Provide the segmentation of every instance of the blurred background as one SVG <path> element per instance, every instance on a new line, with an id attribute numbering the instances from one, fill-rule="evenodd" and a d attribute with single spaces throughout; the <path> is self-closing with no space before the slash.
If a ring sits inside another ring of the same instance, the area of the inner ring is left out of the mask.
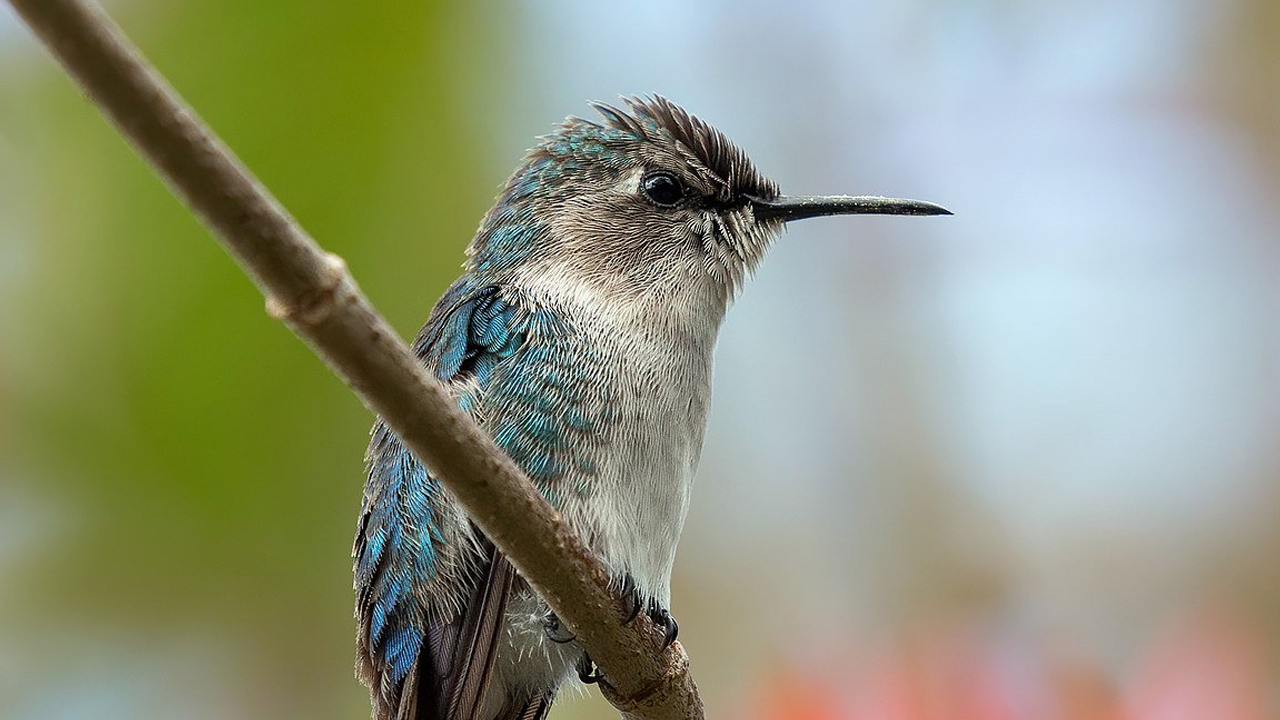
<path id="1" fill-rule="evenodd" d="M 1280 718 L 1280 211 L 1280 6 L 1270 0 L 730 2 L 342 3 L 307 0 L 119 0 L 106 6 L 181 92 L 326 247 L 344 256 L 367 293 L 407 338 L 458 271 L 465 242 L 524 149 L 565 115 L 589 113 L 584 101 L 658 90 L 724 130 L 790 193 L 876 193 L 938 200 L 958 213 L 947 219 L 862 218 L 807 221 L 785 235 L 728 319 L 718 347 L 715 407 L 674 582 L 674 611 L 712 716 L 767 720 L 1184 720 Z M 289 333 L 267 317 L 251 284 L 58 70 L 5 6 L 0 7 L 0 718 L 11 720 L 214 718 L 338 720 L 368 716 L 367 694 L 354 679 L 349 555 L 370 415 Z M 595 690 L 559 701 L 553 719 L 610 716 Z"/>

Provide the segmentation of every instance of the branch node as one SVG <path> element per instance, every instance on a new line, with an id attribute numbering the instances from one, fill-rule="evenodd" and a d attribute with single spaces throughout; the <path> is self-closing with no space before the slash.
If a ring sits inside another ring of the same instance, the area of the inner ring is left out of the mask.
<path id="1" fill-rule="evenodd" d="M 337 306 L 343 294 L 342 290 L 352 285 L 345 261 L 339 255 L 325 252 L 316 288 L 290 301 L 284 300 L 276 295 L 268 296 L 266 302 L 266 312 L 273 318 L 291 325 L 314 326 L 321 324 L 329 317 Z"/>
<path id="2" fill-rule="evenodd" d="M 651 683 L 622 694 L 617 688 L 602 681 L 599 685 L 601 692 L 609 702 L 619 709 L 637 710 L 653 703 L 658 696 L 674 692 L 679 693 L 675 688 L 687 679 L 690 663 L 688 656 L 679 643 L 675 641 L 668 651 L 671 655 L 671 661 L 663 674 L 653 679 Z"/>

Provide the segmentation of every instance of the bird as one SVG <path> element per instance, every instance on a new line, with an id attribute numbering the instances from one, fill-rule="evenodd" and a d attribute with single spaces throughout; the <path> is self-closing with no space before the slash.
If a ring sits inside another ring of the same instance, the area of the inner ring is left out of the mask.
<path id="1" fill-rule="evenodd" d="M 725 313 L 786 223 L 812 217 L 849 214 L 950 215 L 934 203 L 874 196 L 785 196 L 726 135 L 660 95 L 626 96 L 617 104 L 591 103 L 599 118 L 569 117 L 537 142 L 503 186 L 468 247 L 464 271 L 437 302 L 412 347 L 419 361 L 514 461 L 606 566 L 621 597 L 630 598 L 633 619 L 642 609 L 665 633 L 665 651 L 679 630 L 668 609 L 676 546 L 686 517 L 710 405 L 713 350 Z M 602 679 L 590 659 L 439 481 L 380 419 L 371 432 L 353 556 L 358 676 L 369 687 L 374 720 L 542 720 L 565 681 Z"/>

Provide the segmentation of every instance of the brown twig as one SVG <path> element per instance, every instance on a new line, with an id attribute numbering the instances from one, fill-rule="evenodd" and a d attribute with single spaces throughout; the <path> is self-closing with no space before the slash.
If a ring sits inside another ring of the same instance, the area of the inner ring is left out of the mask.
<path id="1" fill-rule="evenodd" d="M 268 312 L 300 336 L 450 489 L 471 516 L 571 630 L 607 676 L 604 694 L 625 716 L 648 720 L 699 720 L 704 712 L 682 648 L 677 644 L 661 653 L 662 634 L 643 615 L 635 625 L 622 626 L 620 604 L 608 587 L 604 567 L 508 457 L 455 404 L 359 290 L 341 259 L 322 250 L 193 112 L 101 10 L 78 0 L 9 0 L 14 7 L 99 108 L 214 233 L 266 296 Z"/>

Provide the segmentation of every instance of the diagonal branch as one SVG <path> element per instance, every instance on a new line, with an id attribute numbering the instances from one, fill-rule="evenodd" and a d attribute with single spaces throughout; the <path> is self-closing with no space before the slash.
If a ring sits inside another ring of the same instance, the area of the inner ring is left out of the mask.
<path id="1" fill-rule="evenodd" d="M 606 674 L 605 696 L 626 716 L 644 720 L 701 720 L 704 711 L 680 644 L 660 653 L 662 634 L 643 614 L 636 624 L 623 626 L 621 605 L 609 589 L 604 567 L 508 457 L 456 405 L 441 386 L 421 367 L 405 344 L 359 290 L 340 258 L 322 250 L 196 115 L 101 10 L 80 0 L 9 0 L 86 93 L 225 246 L 267 298 L 268 313 L 284 322 L 316 352 L 449 488 L 473 518 L 567 626 Z"/>

